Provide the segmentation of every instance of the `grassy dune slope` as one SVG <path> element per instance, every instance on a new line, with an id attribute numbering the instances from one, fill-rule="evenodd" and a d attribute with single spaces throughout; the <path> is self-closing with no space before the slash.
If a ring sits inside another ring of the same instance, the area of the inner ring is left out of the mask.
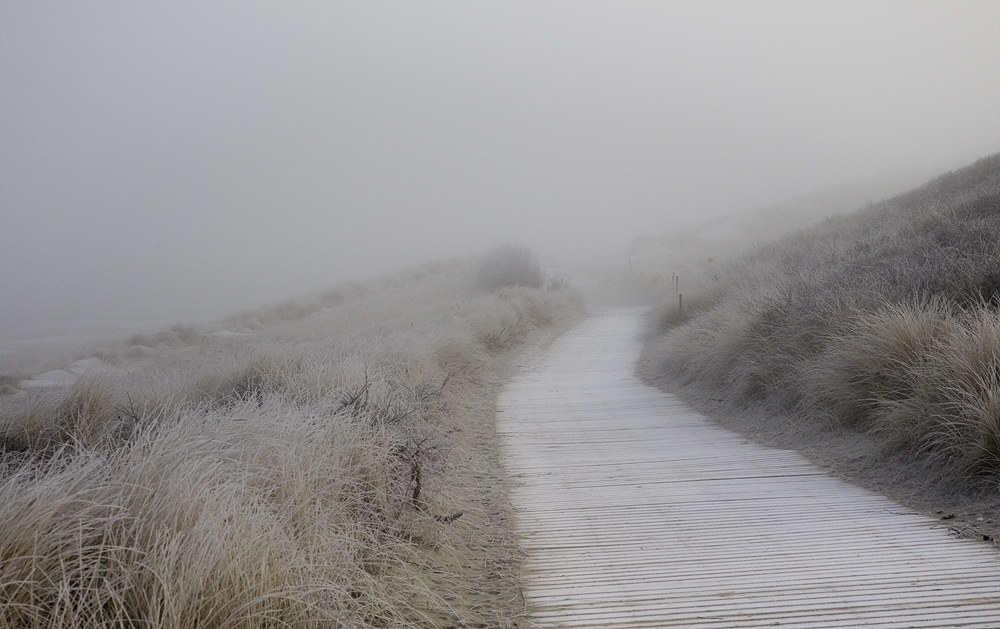
<path id="1" fill-rule="evenodd" d="M 913 190 L 779 240 L 687 280 L 684 301 L 688 311 L 680 314 L 673 295 L 657 314 L 656 331 L 645 350 L 643 375 L 730 420 L 732 426 L 767 434 L 775 444 L 809 449 L 821 460 L 913 502 L 940 500 L 957 492 L 976 497 L 986 514 L 978 527 L 996 520 L 996 492 L 1000 477 L 1000 155 L 993 155 Z"/>
<path id="2" fill-rule="evenodd" d="M 284 627 L 508 625 L 518 616 L 516 542 L 504 538 L 506 513 L 491 440 L 495 396 L 520 345 L 565 327 L 582 315 L 581 299 L 574 290 L 492 285 L 488 291 L 476 280 L 482 265 L 468 260 L 434 264 L 368 284 L 347 286 L 309 300 L 248 312 L 223 323 L 220 330 L 177 327 L 157 335 L 138 336 L 99 352 L 101 363 L 70 387 L 0 397 L 0 625 L 7 627 Z"/>

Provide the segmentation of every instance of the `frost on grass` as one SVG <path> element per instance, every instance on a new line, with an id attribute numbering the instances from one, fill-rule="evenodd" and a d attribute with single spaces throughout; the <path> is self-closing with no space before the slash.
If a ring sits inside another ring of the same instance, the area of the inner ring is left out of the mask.
<path id="1" fill-rule="evenodd" d="M 955 478 L 1000 481 L 1000 273 L 1000 153 L 940 177 L 919 188 L 782 239 L 702 275 L 700 284 L 689 287 L 692 302 L 705 301 L 697 316 L 681 320 L 671 313 L 677 307 L 669 301 L 661 310 L 659 337 L 651 351 L 656 370 L 683 385 L 734 407 L 807 418 L 823 417 L 835 426 L 866 432 L 881 441 L 887 451 L 904 451 L 920 457 Z"/>
<path id="2" fill-rule="evenodd" d="M 580 297 L 571 291 L 552 292 L 519 286 L 487 295 L 474 289 L 476 268 L 454 261 L 385 279 L 376 290 L 352 285 L 308 301 L 244 313 L 224 324 L 253 334 L 215 336 L 182 327 L 106 350 L 118 357 L 115 368 L 82 378 L 70 387 L 4 398 L 0 426 L 0 623 L 4 627 L 233 627 L 436 626 L 461 580 L 428 563 L 436 553 L 459 559 L 472 551 L 460 532 L 483 520 L 465 494 L 456 493 L 456 460 L 467 461 L 476 422 L 490 421 L 490 404 L 515 349 L 535 330 L 566 324 L 581 314 Z M 147 349 L 137 355 L 128 348 L 137 342 Z"/>

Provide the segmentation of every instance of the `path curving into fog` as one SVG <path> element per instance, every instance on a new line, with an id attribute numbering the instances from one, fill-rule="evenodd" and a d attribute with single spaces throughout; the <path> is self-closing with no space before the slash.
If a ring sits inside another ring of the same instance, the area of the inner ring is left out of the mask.
<path id="1" fill-rule="evenodd" d="M 1000 555 L 982 542 L 952 537 L 945 526 L 885 498 L 830 477 L 793 452 L 766 448 L 716 426 L 683 405 L 678 399 L 640 382 L 632 372 L 641 347 L 642 310 L 612 311 L 590 319 L 556 341 L 544 355 L 533 357 L 501 395 L 497 426 L 505 446 L 518 529 L 529 557 L 523 567 L 525 596 L 534 620 L 543 627 L 1000 627 Z"/>

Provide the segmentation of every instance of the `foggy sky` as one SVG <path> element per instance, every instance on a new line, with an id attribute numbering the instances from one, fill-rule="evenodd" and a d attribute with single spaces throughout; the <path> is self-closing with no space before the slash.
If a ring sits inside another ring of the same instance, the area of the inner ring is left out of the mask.
<path id="1" fill-rule="evenodd" d="M 622 253 L 635 235 L 663 233 L 673 225 L 756 207 L 821 188 L 904 168 L 938 173 L 1000 150 L 1000 2 L 600 2 L 406 2 L 322 3 L 300 2 L 0 2 L 0 334 L 44 323 L 76 319 L 137 318 L 280 300 L 434 259 L 481 251 L 514 240 L 556 257 Z"/>

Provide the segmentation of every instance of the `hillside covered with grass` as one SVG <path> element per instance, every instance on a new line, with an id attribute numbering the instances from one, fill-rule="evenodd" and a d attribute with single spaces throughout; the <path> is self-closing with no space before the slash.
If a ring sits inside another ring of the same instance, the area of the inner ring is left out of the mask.
<path id="1" fill-rule="evenodd" d="M 243 313 L 213 327 L 182 326 L 105 346 L 67 368 L 40 374 L 7 374 L 0 404 L 0 625 L 15 628 L 159 627 L 163 628 L 366 627 L 510 625 L 523 607 L 517 591 L 518 548 L 512 538 L 493 430 L 495 399 L 517 353 L 526 342 L 542 342 L 583 316 L 582 298 L 562 280 L 548 286 L 534 256 L 519 247 L 505 247 L 476 260 L 439 262 L 364 284 L 346 285 L 316 297 Z"/>
<path id="2" fill-rule="evenodd" d="M 733 416 L 730 426 L 740 429 L 741 416 L 767 434 L 776 445 L 805 448 L 837 468 L 890 468 L 878 484 L 906 486 L 917 493 L 935 491 L 994 496 L 1000 483 L 1000 157 L 999 153 L 943 175 L 918 188 L 763 245 L 724 264 L 702 265 L 697 277 L 685 277 L 683 313 L 673 291 L 663 296 L 641 366 L 645 378 L 719 415 Z M 842 453 L 824 456 L 824 448 Z"/>

